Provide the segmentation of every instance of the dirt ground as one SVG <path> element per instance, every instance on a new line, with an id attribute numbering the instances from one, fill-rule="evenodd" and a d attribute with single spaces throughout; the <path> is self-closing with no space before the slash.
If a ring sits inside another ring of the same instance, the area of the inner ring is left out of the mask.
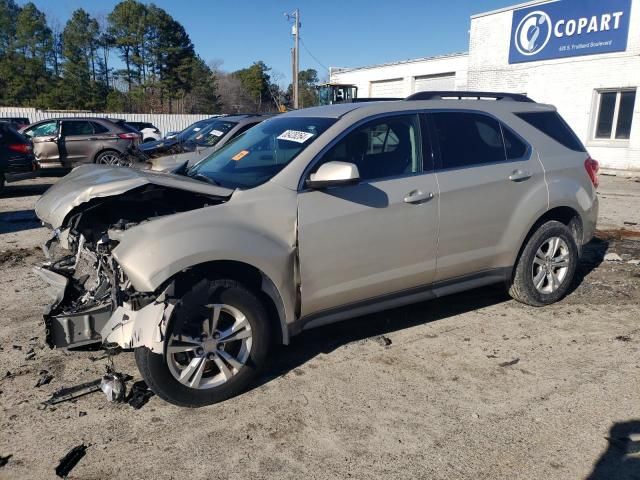
<path id="1" fill-rule="evenodd" d="M 214 406 L 193 410 L 176 408 L 154 397 L 138 411 L 126 404 L 110 404 L 100 392 L 44 410 L 39 404 L 59 388 L 99 378 L 106 367 L 100 351 L 72 353 L 45 348 L 41 311 L 48 299 L 31 268 L 43 258 L 37 247 L 48 235 L 37 223 L 32 210 L 37 197 L 56 179 L 40 179 L 9 186 L 8 197 L 0 199 L 0 455 L 11 458 L 0 468 L 0 479 L 55 478 L 54 469 L 62 456 L 79 443 L 90 445 L 69 479 L 208 478 L 270 478 L 578 479 L 640 479 L 640 266 L 632 261 L 640 259 L 640 184 L 634 178 L 602 177 L 600 234 L 586 249 L 574 291 L 558 304 L 537 310 L 514 302 L 500 288 L 488 288 L 357 319 L 305 333 L 274 353 L 273 366 L 256 387 L 237 398 Z M 114 358 L 117 369 L 139 378 L 131 353 Z M 41 370 L 48 370 L 54 377 L 49 384 L 35 388 Z M 606 253 L 617 253 L 622 261 L 604 261 Z"/>

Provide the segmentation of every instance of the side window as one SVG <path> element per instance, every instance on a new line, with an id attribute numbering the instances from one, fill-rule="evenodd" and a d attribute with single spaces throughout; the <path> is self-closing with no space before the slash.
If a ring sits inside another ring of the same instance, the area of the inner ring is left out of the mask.
<path id="1" fill-rule="evenodd" d="M 26 131 L 25 130 L 25 135 L 33 138 L 34 137 L 52 136 L 57 134 L 57 121 L 52 121 L 50 122 L 46 122 Z"/>
<path id="2" fill-rule="evenodd" d="M 93 128 L 93 133 L 100 134 L 109 132 L 109 129 L 100 124 L 96 122 L 91 122 L 91 124 Z"/>
<path id="3" fill-rule="evenodd" d="M 515 160 L 523 158 L 526 154 L 528 149 L 527 145 L 521 140 L 509 129 L 503 126 L 502 125 L 502 129 L 505 146 L 505 150 L 507 158 L 507 160 Z"/>
<path id="4" fill-rule="evenodd" d="M 86 135 L 90 135 L 94 133 L 92 128 L 91 122 L 85 121 L 62 121 L 62 136 Z"/>
<path id="5" fill-rule="evenodd" d="M 505 161 L 505 151 L 499 121 L 482 114 L 462 112 L 438 112 L 432 114 L 434 133 L 439 146 L 443 169 L 458 168 Z"/>
<path id="6" fill-rule="evenodd" d="M 413 114 L 385 118 L 370 122 L 348 134 L 327 152 L 315 170 L 322 164 L 331 161 L 339 161 L 353 163 L 358 167 L 361 180 L 370 180 L 416 173 L 421 171 L 421 151 L 418 116 Z"/>

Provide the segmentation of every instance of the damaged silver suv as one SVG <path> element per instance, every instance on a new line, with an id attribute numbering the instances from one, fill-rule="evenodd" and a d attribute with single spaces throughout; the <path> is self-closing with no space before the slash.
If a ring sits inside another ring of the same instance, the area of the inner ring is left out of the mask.
<path id="1" fill-rule="evenodd" d="M 45 193 L 35 206 L 38 217 L 55 232 L 45 247 L 49 261 L 37 272 L 50 283 L 55 301 L 44 314 L 49 346 L 76 347 L 96 343 L 133 351 L 141 374 L 155 394 L 174 404 L 192 407 L 219 402 L 244 390 L 268 360 L 271 345 L 286 344 L 301 331 L 363 314 L 492 284 L 503 283 L 515 299 L 537 307 L 560 300 L 570 287 L 582 247 L 594 233 L 598 206 L 596 191 L 598 166 L 553 107 L 533 102 L 525 97 L 507 94 L 422 92 L 404 101 L 344 104 L 293 111 L 263 122 L 200 163 L 168 173 L 102 166 L 80 166 Z"/>

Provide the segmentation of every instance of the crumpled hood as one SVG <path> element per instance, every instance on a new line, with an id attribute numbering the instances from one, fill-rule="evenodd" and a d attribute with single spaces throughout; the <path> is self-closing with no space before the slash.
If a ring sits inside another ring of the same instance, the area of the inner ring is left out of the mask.
<path id="1" fill-rule="evenodd" d="M 36 215 L 44 222 L 54 228 L 59 228 L 68 214 L 76 207 L 92 199 L 119 195 L 139 187 L 150 184 L 194 192 L 220 198 L 229 198 L 234 190 L 209 184 L 183 176 L 139 170 L 125 167 L 117 167 L 97 165 L 84 165 L 76 168 L 46 191 L 37 202 L 35 208 Z"/>
<path id="2" fill-rule="evenodd" d="M 173 169 L 181 165 L 186 162 L 188 167 L 191 167 L 210 154 L 215 151 L 215 147 L 198 147 L 195 151 L 158 157 L 150 160 L 147 162 L 151 165 L 151 169 L 155 171 L 165 171 Z"/>
<path id="3" fill-rule="evenodd" d="M 143 143 L 137 147 L 144 152 L 149 152 L 158 149 L 171 147 L 179 143 L 176 137 L 168 139 L 164 139 Z"/>

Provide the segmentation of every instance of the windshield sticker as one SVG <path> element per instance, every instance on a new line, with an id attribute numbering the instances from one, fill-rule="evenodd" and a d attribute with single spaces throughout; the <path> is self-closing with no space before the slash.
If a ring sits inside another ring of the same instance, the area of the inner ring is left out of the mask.
<path id="1" fill-rule="evenodd" d="M 220 137 L 224 135 L 224 132 L 223 132 L 219 130 L 215 130 L 215 129 L 211 131 L 210 134 L 211 135 L 218 137 Z"/>
<path id="2" fill-rule="evenodd" d="M 194 127 L 194 132 L 199 132 L 197 131 L 201 130 L 201 127 L 196 127 L 195 129 Z"/>
<path id="3" fill-rule="evenodd" d="M 298 143 L 304 143 L 315 135 L 309 132 L 293 130 L 285 130 L 281 135 L 276 138 L 279 140 L 283 140 L 290 141 Z"/>
<path id="4" fill-rule="evenodd" d="M 248 150 L 243 150 L 239 152 L 234 156 L 233 155 L 232 160 L 237 161 L 241 160 L 243 158 L 250 153 Z"/>

